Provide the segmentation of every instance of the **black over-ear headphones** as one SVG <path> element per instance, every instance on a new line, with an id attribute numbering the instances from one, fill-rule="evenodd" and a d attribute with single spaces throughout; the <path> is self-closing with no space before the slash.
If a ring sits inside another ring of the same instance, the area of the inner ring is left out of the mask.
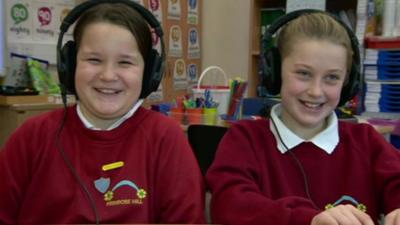
<path id="1" fill-rule="evenodd" d="M 145 66 L 142 85 L 142 89 L 139 98 L 144 98 L 157 89 L 161 81 L 164 70 L 165 58 L 165 54 L 162 28 L 160 24 L 153 14 L 141 5 L 129 0 L 89 0 L 78 5 L 70 11 L 68 15 L 64 18 L 60 27 L 60 32 L 57 44 L 57 67 L 59 80 L 61 85 L 62 95 L 65 97 L 67 90 L 71 93 L 76 94 L 74 82 L 75 82 L 75 74 L 77 50 L 75 41 L 69 41 L 62 46 L 62 43 L 64 34 L 73 23 L 87 10 L 99 4 L 108 3 L 122 3 L 132 8 L 138 12 L 154 30 L 155 34 L 159 37 L 161 48 L 161 54 L 153 48 L 150 53 L 147 59 L 145 59 Z"/>
<path id="2" fill-rule="evenodd" d="M 317 13 L 324 13 L 329 15 L 345 28 L 350 39 L 353 52 L 353 61 L 349 75 L 349 79 L 342 89 L 341 93 L 341 97 L 339 102 L 339 106 L 344 105 L 347 101 L 352 99 L 358 92 L 360 81 L 360 59 L 359 44 L 357 38 L 351 29 L 342 21 L 334 16 L 323 11 L 312 9 L 302 9 L 287 14 L 279 18 L 270 25 L 263 35 L 261 45 L 260 55 L 262 67 L 262 84 L 266 87 L 269 94 L 276 95 L 280 93 L 281 83 L 281 58 L 279 50 L 275 45 L 268 47 L 268 45 L 273 41 L 273 36 L 278 30 L 280 28 L 288 23 L 304 14 Z"/>

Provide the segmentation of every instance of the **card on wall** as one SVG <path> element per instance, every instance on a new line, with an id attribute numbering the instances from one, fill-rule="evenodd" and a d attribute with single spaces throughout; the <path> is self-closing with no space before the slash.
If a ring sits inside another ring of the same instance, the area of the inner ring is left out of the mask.
<path id="1" fill-rule="evenodd" d="M 33 40 L 38 41 L 56 41 L 58 36 L 58 31 L 57 33 L 58 27 L 55 26 L 61 23 L 57 23 L 55 15 L 56 13 L 55 6 L 46 3 L 38 2 L 33 2 L 32 5 L 31 10 L 33 29 Z"/>
<path id="2" fill-rule="evenodd" d="M 149 0 L 149 9 L 154 15 L 161 24 L 163 23 L 163 18 L 162 9 L 161 0 Z"/>
<path id="3" fill-rule="evenodd" d="M 188 24 L 197 25 L 198 23 L 198 0 L 186 0 L 188 1 L 187 18 L 187 22 Z"/>
<path id="4" fill-rule="evenodd" d="M 30 5 L 30 1 L 26 0 L 27 1 L 16 1 L 8 0 L 6 5 L 6 9 L 7 15 L 6 13 L 7 29 L 7 40 L 25 40 L 29 41 L 32 40 L 32 18 L 29 12 Z"/>
<path id="5" fill-rule="evenodd" d="M 187 79 L 186 72 L 186 68 L 185 61 L 182 59 L 177 59 L 174 64 L 173 76 L 174 78 L 174 89 L 177 90 L 183 90 L 187 89 L 188 84 Z"/>
<path id="6" fill-rule="evenodd" d="M 181 27 L 178 25 L 173 25 L 170 27 L 169 38 L 169 47 L 168 52 L 169 56 L 179 58 L 183 56 L 182 39 L 182 34 Z"/>
<path id="7" fill-rule="evenodd" d="M 56 64 L 56 44 L 59 33 L 59 26 L 62 20 L 65 16 L 75 4 L 73 1 L 67 0 L 61 0 L 57 1 L 49 0 L 7 0 L 6 3 L 6 37 L 7 35 L 6 41 L 8 53 L 14 53 L 31 56 L 37 58 L 45 60 L 52 64 Z M 73 28 L 70 28 L 65 37 L 64 40 L 70 40 Z"/>
<path id="8" fill-rule="evenodd" d="M 168 0 L 168 19 L 176 20 L 180 20 L 181 16 L 181 7 L 180 0 Z"/>
<path id="9" fill-rule="evenodd" d="M 162 85 L 160 84 L 157 90 L 151 93 L 146 99 L 150 101 L 162 101 L 163 99 L 163 92 Z"/>
<path id="10" fill-rule="evenodd" d="M 197 82 L 198 78 L 198 67 L 196 63 L 190 63 L 189 65 L 188 63 L 187 69 L 188 81 L 190 84 L 195 83 Z"/>
<path id="11" fill-rule="evenodd" d="M 199 39 L 199 35 L 198 31 L 196 27 L 191 27 L 188 31 L 188 54 L 187 54 L 189 59 L 199 59 L 200 57 L 200 48 Z"/>

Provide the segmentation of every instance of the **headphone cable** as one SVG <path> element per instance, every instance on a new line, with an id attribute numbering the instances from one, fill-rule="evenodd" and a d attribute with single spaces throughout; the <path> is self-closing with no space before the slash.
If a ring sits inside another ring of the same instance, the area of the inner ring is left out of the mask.
<path id="1" fill-rule="evenodd" d="M 295 154 L 295 153 L 290 150 L 283 140 L 283 138 L 282 138 L 275 122 L 272 117 L 273 116 L 270 116 L 270 120 L 272 121 L 274 127 L 279 138 L 279 139 L 287 151 L 295 161 L 302 175 L 304 183 L 304 186 L 305 192 L 312 204 L 315 209 L 320 210 L 320 208 L 316 205 L 311 196 L 309 189 L 308 179 L 304 168 L 302 164 Z"/>
<path id="2" fill-rule="evenodd" d="M 81 187 L 87 197 L 89 201 L 90 206 L 94 214 L 95 218 L 95 224 L 98 225 L 100 224 L 100 219 L 97 207 L 93 198 L 88 189 L 78 174 L 67 155 L 62 145 L 61 140 L 61 133 L 63 129 L 67 119 L 67 99 L 66 94 L 62 89 L 62 93 L 61 95 L 63 103 L 64 109 L 62 120 L 56 134 L 56 145 L 62 157 L 68 168 L 78 183 Z M 63 89 L 63 87 L 60 88 Z"/>

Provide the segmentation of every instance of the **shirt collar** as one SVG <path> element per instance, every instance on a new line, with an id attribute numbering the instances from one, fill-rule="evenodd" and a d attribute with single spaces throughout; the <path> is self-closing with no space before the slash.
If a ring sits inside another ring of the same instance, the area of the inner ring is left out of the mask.
<path id="1" fill-rule="evenodd" d="M 272 107 L 271 112 L 270 129 L 274 136 L 277 141 L 277 148 L 282 154 L 291 149 L 304 142 L 311 142 L 330 155 L 333 152 L 339 141 L 338 126 L 338 120 L 336 115 L 333 111 L 328 118 L 328 125 L 326 128 L 309 140 L 302 139 L 294 133 L 283 123 L 279 117 L 282 113 L 281 104 L 277 104 Z M 285 140 L 283 144 L 282 140 Z"/>
<path id="2" fill-rule="evenodd" d="M 109 131 L 116 128 L 121 125 L 121 124 L 132 116 L 142 104 L 144 100 L 143 99 L 139 99 L 128 112 L 119 119 L 116 121 L 106 129 L 103 130 Z M 78 100 L 77 108 L 76 106 L 77 113 L 80 119 L 86 128 L 93 130 L 102 130 L 101 128 L 95 127 L 92 123 L 91 124 L 83 114 L 81 110 L 80 102 Z"/>

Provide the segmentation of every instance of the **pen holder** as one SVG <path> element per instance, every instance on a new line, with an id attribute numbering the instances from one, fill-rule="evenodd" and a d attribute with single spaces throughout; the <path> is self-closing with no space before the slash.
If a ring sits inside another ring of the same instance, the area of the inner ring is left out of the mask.
<path id="1" fill-rule="evenodd" d="M 182 108 L 171 108 L 169 112 L 169 116 L 178 122 L 179 124 L 183 124 L 184 122 L 184 114 L 185 116 L 184 109 Z"/>
<path id="2" fill-rule="evenodd" d="M 215 101 L 219 103 L 218 108 L 218 114 L 226 114 L 227 112 L 227 105 L 229 98 L 230 93 L 230 89 L 228 83 L 228 79 L 227 75 L 224 70 L 220 67 L 216 66 L 208 66 L 200 75 L 197 85 L 194 86 L 192 90 L 194 98 L 200 98 L 204 96 L 205 90 L 210 90 L 211 96 Z M 223 84 L 217 85 L 218 84 L 208 85 L 204 85 L 203 86 L 202 81 L 206 76 L 208 74 L 214 75 L 210 77 L 216 76 L 216 75 L 212 73 L 207 73 L 213 70 L 220 72 L 217 74 L 222 75 L 223 80 Z"/>
<path id="3" fill-rule="evenodd" d="M 202 122 L 203 113 L 203 109 L 201 108 L 187 108 L 186 111 L 186 115 L 188 124 L 201 124 Z"/>
<path id="4" fill-rule="evenodd" d="M 217 124 L 218 108 L 214 108 L 216 107 L 212 108 L 204 108 L 203 111 L 203 120 L 204 124 L 209 125 L 215 125 Z"/>

